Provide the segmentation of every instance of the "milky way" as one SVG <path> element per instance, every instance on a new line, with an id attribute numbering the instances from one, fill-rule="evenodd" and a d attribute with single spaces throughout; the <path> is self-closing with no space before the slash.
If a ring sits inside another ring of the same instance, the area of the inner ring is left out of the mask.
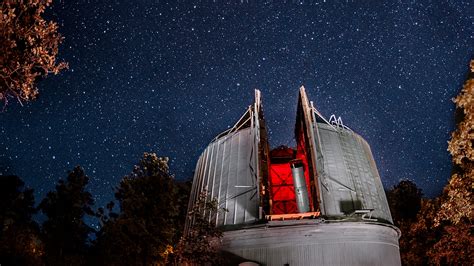
<path id="1" fill-rule="evenodd" d="M 89 187 L 99 206 L 112 199 L 113 189 L 122 177 L 127 174 L 145 151 L 151 151 L 171 158 L 171 169 L 178 180 L 191 177 L 199 155 L 213 137 L 233 124 L 253 101 L 253 89 L 258 88 L 262 91 L 264 108 L 272 146 L 294 145 L 293 135 L 298 89 L 303 84 L 310 98 L 324 116 L 340 115 L 345 124 L 363 136 L 371 145 L 384 185 L 388 188 L 405 178 L 414 180 L 430 198 L 439 193 L 449 177 L 451 168 L 447 142 L 454 127 L 454 106 L 451 100 L 459 91 L 466 77 L 469 59 L 473 56 L 474 32 L 474 6 L 472 1 L 354 1 L 337 4 L 311 1 L 176 1 L 56 1 L 47 16 L 59 22 L 61 32 L 65 38 L 60 50 L 60 57 L 69 63 L 70 69 L 57 76 L 53 76 L 39 82 L 40 98 L 22 107 L 14 102 L 0 117 L 0 171 L 4 174 L 17 174 L 36 190 L 39 199 L 76 165 L 82 165 L 91 179 Z"/>

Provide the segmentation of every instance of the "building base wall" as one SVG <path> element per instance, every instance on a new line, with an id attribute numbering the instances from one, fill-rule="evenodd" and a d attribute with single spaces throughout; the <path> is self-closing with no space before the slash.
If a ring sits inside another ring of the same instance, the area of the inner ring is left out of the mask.
<path id="1" fill-rule="evenodd" d="M 395 227 L 376 223 L 352 222 L 342 222 L 326 223 L 315 220 L 300 221 L 274 221 L 264 226 L 224 232 L 223 249 L 236 255 L 257 263 L 264 265 L 360 265 L 401 265 L 398 240 L 399 234 Z"/>

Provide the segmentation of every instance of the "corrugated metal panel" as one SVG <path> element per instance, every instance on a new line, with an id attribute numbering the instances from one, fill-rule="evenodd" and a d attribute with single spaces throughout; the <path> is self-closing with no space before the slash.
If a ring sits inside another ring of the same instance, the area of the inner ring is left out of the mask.
<path id="1" fill-rule="evenodd" d="M 332 216 L 339 216 L 350 213 L 358 209 L 373 209 L 372 218 L 379 218 L 391 222 L 392 220 L 383 188 L 368 144 L 360 136 L 348 129 L 344 128 L 335 128 L 324 123 L 317 123 L 320 139 L 320 145 L 323 155 L 324 172 L 318 172 L 319 176 L 323 179 L 325 184 L 321 190 L 321 195 L 323 198 L 325 215 Z"/>
<path id="2" fill-rule="evenodd" d="M 305 89 L 301 86 L 299 108 L 302 108 L 303 118 L 309 129 L 307 138 L 312 150 L 310 163 L 316 167 L 316 176 L 319 192 L 320 210 L 323 215 L 330 216 L 341 216 L 349 214 L 357 209 L 374 209 L 372 216 L 393 223 L 383 187 L 369 146 L 364 139 L 343 125 L 332 125 L 315 109 L 306 96 Z"/>
<path id="3" fill-rule="evenodd" d="M 400 261 L 397 231 L 392 227 L 376 224 L 351 222 L 339 223 L 310 223 L 305 224 L 279 227 L 268 227 L 252 228 L 236 231 L 229 231 L 224 233 L 223 248 L 232 253 L 264 265 L 282 265 L 286 264 L 293 265 L 400 265 Z"/>
<path id="4" fill-rule="evenodd" d="M 220 207 L 229 210 L 223 213 L 218 213 L 216 217 L 218 226 L 238 224 L 253 222 L 258 218 L 258 196 L 256 195 L 257 185 L 254 174 L 250 169 L 256 169 L 255 160 L 252 160 L 254 151 L 257 150 L 254 146 L 254 139 L 253 132 L 257 129 L 253 128 L 245 128 L 220 137 L 212 142 L 204 151 L 198 161 L 194 178 L 191 199 L 193 203 L 201 191 L 207 191 L 209 198 L 216 198 Z"/>
<path id="5" fill-rule="evenodd" d="M 209 215 L 209 220 L 214 219 L 217 226 L 241 224 L 255 222 L 259 217 L 259 210 L 258 206 L 260 199 L 258 187 L 260 181 L 258 177 L 260 160 L 258 152 L 260 143 L 259 135 L 261 114 L 260 92 L 255 90 L 255 103 L 249 107 L 234 126 L 218 135 L 208 146 L 199 157 L 195 171 L 188 209 L 189 211 L 201 192 L 206 191 L 209 199 L 217 199 L 220 208 L 226 208 L 227 212 L 219 212 L 215 215 Z M 192 220 L 186 220 L 185 231 L 189 230 Z"/>
<path id="6" fill-rule="evenodd" d="M 393 223 L 389 207 L 384 188 L 375 163 L 369 144 L 361 137 L 357 135 L 358 138 L 366 155 L 365 157 L 369 166 L 370 172 L 373 178 L 372 194 L 372 198 L 375 206 L 374 216 L 378 217 L 383 218 L 392 223 Z"/>

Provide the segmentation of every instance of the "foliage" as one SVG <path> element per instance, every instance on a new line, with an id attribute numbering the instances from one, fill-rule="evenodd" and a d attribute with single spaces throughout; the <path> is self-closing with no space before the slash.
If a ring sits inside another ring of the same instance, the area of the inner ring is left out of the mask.
<path id="1" fill-rule="evenodd" d="M 192 180 L 181 182 L 176 181 L 177 193 L 177 205 L 179 206 L 178 211 L 178 215 L 176 223 L 176 231 L 173 243 L 178 243 L 181 237 L 183 236 L 184 232 L 183 230 L 185 226 L 185 222 L 188 216 L 188 209 L 189 197 L 191 193 Z"/>
<path id="2" fill-rule="evenodd" d="M 460 119 L 457 122 L 457 128 L 453 133 L 449 142 L 448 149 L 451 154 L 454 167 L 454 172 L 443 192 L 440 210 L 434 218 L 435 224 L 442 232 L 439 240 L 428 253 L 434 264 L 459 264 L 474 265 L 474 258 L 472 255 L 474 252 L 474 227 L 473 223 L 474 219 L 473 195 L 474 187 L 474 60 L 470 61 L 470 72 L 460 94 L 454 99 Z"/>
<path id="3" fill-rule="evenodd" d="M 402 232 L 400 240 L 400 251 L 403 264 L 410 265 L 474 265 L 474 254 L 473 215 L 474 161 L 474 59 L 470 64 L 470 74 L 459 95 L 454 99 L 457 109 L 457 128 L 452 134 L 448 149 L 452 156 L 453 166 L 453 173 L 441 196 L 433 200 L 423 200 L 420 210 L 415 221 L 399 221 L 399 226 Z"/>
<path id="4" fill-rule="evenodd" d="M 461 114 L 461 118 L 457 126 L 457 129 L 452 133 L 452 137 L 449 142 L 448 149 L 452 156 L 453 163 L 463 166 L 463 168 L 472 168 L 472 164 L 474 163 L 474 130 L 473 132 L 474 124 L 474 59 L 470 63 L 470 72 L 468 78 L 463 87 L 460 94 L 454 99 L 456 106 Z"/>
<path id="5" fill-rule="evenodd" d="M 402 236 L 400 239 L 400 253 L 403 266 L 404 265 L 424 265 L 428 264 L 429 260 L 427 253 L 430 249 L 438 240 L 439 230 L 434 225 L 434 218 L 439 208 L 439 199 L 423 199 L 421 202 L 421 208 L 415 220 L 404 220 L 399 223 L 399 227 L 402 232 Z"/>
<path id="6" fill-rule="evenodd" d="M 24 189 L 24 183 L 18 176 L 0 176 L 0 222 L 1 220 L 0 228 L 2 232 L 8 229 L 8 225 L 16 223 L 32 223 L 31 216 L 35 213 L 33 189 Z"/>
<path id="7" fill-rule="evenodd" d="M 39 229 L 36 223 L 32 219 L 32 215 L 36 212 L 34 206 L 34 197 L 33 190 L 24 188 L 24 183 L 18 176 L 0 176 L 0 264 L 31 265 L 37 265 L 41 264 L 41 257 L 43 252 L 42 248 L 42 244 L 39 238 Z"/>
<path id="8" fill-rule="evenodd" d="M 425 241 L 428 239 L 425 237 L 428 230 L 426 226 L 430 221 L 430 213 L 432 218 L 433 209 L 426 206 L 432 206 L 432 201 L 422 200 L 422 192 L 412 181 L 406 180 L 402 180 L 390 190 L 387 193 L 387 198 L 394 223 L 403 232 L 399 240 L 400 253 L 403 263 L 409 265 L 418 265 L 423 263 L 423 256 L 418 256 L 424 252 L 425 252 L 426 247 Z M 415 229 L 414 224 L 415 220 L 421 223 L 419 227 Z M 421 216 L 419 212 L 423 205 L 423 210 Z"/>
<path id="9" fill-rule="evenodd" d="M 421 207 L 421 203 L 422 193 L 420 189 L 412 181 L 406 180 L 402 180 L 395 186 L 387 192 L 387 198 L 390 208 L 393 220 L 398 227 L 400 222 L 408 220 L 414 220 L 417 214 Z"/>
<path id="10" fill-rule="evenodd" d="M 181 263 L 187 263 L 199 265 L 212 264 L 219 264 L 219 251 L 222 235 L 222 231 L 216 227 L 216 215 L 219 211 L 218 204 L 216 199 L 210 199 L 206 191 L 202 191 L 195 203 L 192 207 L 188 214 L 189 229 L 181 239 L 178 245 L 178 255 Z"/>
<path id="11" fill-rule="evenodd" d="M 442 205 L 440 213 L 436 218 L 437 225 L 443 221 L 447 221 L 453 224 L 457 224 L 464 221 L 472 225 L 474 218 L 473 202 L 474 178 L 474 59 L 470 64 L 470 73 L 459 95 L 454 99 L 458 112 L 461 113 L 461 118 L 457 125 L 457 129 L 452 134 L 448 149 L 450 151 L 456 171 L 451 178 L 445 192 L 446 198 Z"/>
<path id="12" fill-rule="evenodd" d="M 474 251 L 474 240 L 472 232 L 472 225 L 465 223 L 460 223 L 456 225 L 448 225 L 443 227 L 441 237 L 435 245 L 428 251 L 427 255 L 430 259 L 430 263 L 436 265 L 473 265 L 474 261 L 473 257 Z"/>
<path id="13" fill-rule="evenodd" d="M 135 166 L 133 172 L 122 179 L 115 195 L 120 204 L 121 213 L 112 216 L 106 220 L 97 240 L 98 253 L 100 254 L 100 263 L 108 265 L 161 265 L 166 263 L 169 255 L 173 250 L 173 240 L 175 236 L 178 213 L 177 192 L 173 176 L 169 175 L 168 158 L 160 157 L 152 153 L 145 153 L 139 164 Z"/>
<path id="14" fill-rule="evenodd" d="M 85 264 L 85 255 L 87 251 L 87 244 L 88 234 L 94 230 L 83 221 L 84 216 L 93 214 L 91 207 L 94 202 L 91 194 L 85 190 L 89 178 L 85 175 L 84 170 L 80 167 L 75 167 L 69 174 L 66 181 L 59 180 L 54 192 L 49 192 L 44 200 L 40 203 L 39 208 L 48 218 L 43 224 L 42 231 L 43 240 L 45 244 L 46 260 L 47 265 L 81 265 Z"/>
<path id="15" fill-rule="evenodd" d="M 51 6 L 52 0 L 41 0 L 19 1 L 6 0 L 1 3 L 0 36 L 0 100 L 6 105 L 10 97 L 16 98 L 21 104 L 21 101 L 29 101 L 37 97 L 38 91 L 34 84 L 37 78 L 46 76 L 51 73 L 58 74 L 62 69 L 67 68 L 67 64 L 63 62 L 57 63 L 58 46 L 64 40 L 58 32 L 58 27 L 56 23 L 51 21 L 47 21 L 42 17 L 46 7 Z"/>
<path id="16" fill-rule="evenodd" d="M 463 174 L 454 173 L 444 190 L 444 200 L 438 214 L 435 218 L 436 224 L 438 227 L 443 221 L 455 225 L 466 222 L 472 225 L 474 220 L 473 203 L 473 189 L 472 187 L 474 183 L 474 168 Z"/>
<path id="17" fill-rule="evenodd" d="M 402 234 L 399 240 L 400 253 L 402 261 L 404 265 L 420 265 L 428 263 L 425 255 L 427 251 L 436 241 L 436 237 L 433 229 L 433 220 L 439 207 L 439 200 L 434 200 L 422 199 L 422 193 L 415 183 L 408 180 L 402 180 L 390 190 L 387 193 L 387 198 L 395 225 L 401 230 Z"/>

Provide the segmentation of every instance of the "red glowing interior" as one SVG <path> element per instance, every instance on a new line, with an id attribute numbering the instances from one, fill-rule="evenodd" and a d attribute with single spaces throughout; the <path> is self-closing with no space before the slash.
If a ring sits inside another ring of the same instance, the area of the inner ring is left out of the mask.
<path id="1" fill-rule="evenodd" d="M 308 169 L 306 157 L 303 148 L 297 149 L 296 154 L 293 149 L 285 147 L 281 147 L 276 149 L 272 150 L 269 168 L 269 176 L 271 191 L 272 206 L 271 213 L 274 214 L 285 214 L 298 213 L 298 211 L 295 197 L 295 193 L 292 174 L 290 166 L 290 161 L 296 158 L 302 160 L 305 168 L 305 176 L 308 192 L 310 192 L 309 174 L 307 170 Z M 310 198 L 310 203 L 312 202 Z"/>
<path id="2" fill-rule="evenodd" d="M 293 180 L 289 163 L 283 163 L 279 164 L 273 163 L 270 166 L 271 198 L 272 196 L 272 214 L 276 214 L 297 213 L 297 208 L 293 184 Z"/>

